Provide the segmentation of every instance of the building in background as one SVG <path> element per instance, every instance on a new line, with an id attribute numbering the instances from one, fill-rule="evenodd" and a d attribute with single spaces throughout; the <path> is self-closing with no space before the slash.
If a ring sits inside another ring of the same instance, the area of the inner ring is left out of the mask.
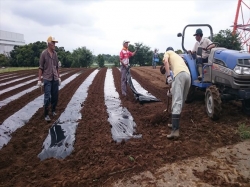
<path id="1" fill-rule="evenodd" d="M 9 56 L 10 51 L 13 50 L 13 49 L 15 45 L 22 46 L 20 45 L 25 45 L 24 36 L 25 35 L 17 33 L 5 31 L 0 30 L 0 54 L 5 54 L 3 55 Z"/>

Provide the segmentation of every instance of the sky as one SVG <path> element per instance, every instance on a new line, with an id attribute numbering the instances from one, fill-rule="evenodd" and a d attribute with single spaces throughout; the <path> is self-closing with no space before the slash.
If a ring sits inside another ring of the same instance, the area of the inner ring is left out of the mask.
<path id="1" fill-rule="evenodd" d="M 24 39 L 26 44 L 42 41 L 46 42 L 48 36 L 54 36 L 59 42 L 57 46 L 62 47 L 71 52 L 79 47 L 85 47 L 94 53 L 94 55 L 103 54 L 118 55 L 122 47 L 123 40 L 129 40 L 131 44 L 140 43 L 149 47 L 153 50 L 157 48 L 161 54 L 165 51 L 167 47 L 172 46 L 174 50 L 181 49 L 181 38 L 177 38 L 177 33 L 182 32 L 185 26 L 189 24 L 208 24 L 212 26 L 214 35 L 221 30 L 231 29 L 234 22 L 238 0 L 158 0 L 54 0 L 0 0 L 0 30 L 14 32 L 24 34 Z M 190 50 L 194 47 L 195 39 L 193 35 L 198 27 L 187 27 L 185 34 L 185 48 Z M 200 27 L 203 31 L 205 37 L 210 36 L 210 30 L 206 27 Z M 250 19 L 250 14 L 249 9 L 243 9 L 245 19 Z M 242 18 L 239 17 L 238 23 L 242 23 Z M 250 0 L 244 0 L 245 3 L 250 4 Z"/>

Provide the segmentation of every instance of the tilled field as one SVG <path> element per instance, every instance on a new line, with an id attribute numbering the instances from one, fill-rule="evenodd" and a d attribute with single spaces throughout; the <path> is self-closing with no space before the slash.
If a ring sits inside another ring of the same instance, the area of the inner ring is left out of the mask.
<path id="1" fill-rule="evenodd" d="M 104 98 L 104 85 L 107 68 L 100 69 L 89 88 L 87 97 L 81 110 L 82 118 L 79 123 L 76 131 L 74 149 L 71 155 L 62 160 L 52 158 L 42 161 L 36 156 L 41 152 L 44 140 L 48 134 L 49 129 L 58 118 L 52 117 L 52 123 L 44 122 L 43 108 L 39 109 L 25 125 L 14 132 L 10 141 L 0 151 L 0 186 L 110 186 L 120 179 L 129 178 L 144 171 L 153 171 L 167 164 L 208 155 L 220 147 L 233 145 L 241 141 L 237 129 L 241 123 L 250 124 L 250 117 L 243 114 L 241 110 L 241 104 L 233 102 L 223 104 L 223 110 L 221 118 L 217 121 L 211 121 L 207 116 L 204 105 L 204 93 L 198 93 L 195 102 L 185 105 L 181 116 L 180 129 L 181 137 L 177 140 L 167 140 L 166 135 L 171 131 L 166 127 L 167 121 L 152 124 L 152 119 L 155 115 L 167 108 L 166 86 L 164 76 L 160 74 L 159 67 L 152 69 L 148 67 L 132 67 L 131 72 L 132 77 L 139 82 L 141 86 L 162 101 L 142 104 L 135 100 L 132 92 L 128 87 L 128 94 L 126 98 L 121 97 L 120 71 L 116 68 L 112 69 L 116 89 L 120 96 L 122 105 L 127 108 L 133 117 L 136 124 L 136 132 L 143 135 L 141 139 L 132 139 L 118 143 L 113 140 Z M 62 81 L 79 71 L 81 74 L 60 90 L 57 111 L 57 117 L 63 112 L 71 98 L 77 89 L 95 69 L 61 69 L 61 73 L 69 73 L 62 75 Z M 34 78 L 34 82 L 4 93 L 0 95 L 1 101 L 36 84 L 38 70 L 11 72 L 7 80 L 7 73 L 0 74 L 0 84 L 12 80 L 11 76 L 18 75 L 15 79 L 31 75 L 35 77 L 26 78 L 0 87 L 0 91 Z M 28 93 L 0 108 L 0 124 L 31 101 L 42 94 L 41 89 L 37 89 Z M 249 179 L 241 180 L 237 182 L 249 183 Z M 198 177 L 202 180 L 209 183 L 205 177 Z M 224 182 L 225 186 L 230 186 L 229 182 Z M 195 172 L 196 176 L 205 174 Z M 213 180 L 221 179 L 212 176 Z M 212 172 L 216 175 L 216 170 Z"/>

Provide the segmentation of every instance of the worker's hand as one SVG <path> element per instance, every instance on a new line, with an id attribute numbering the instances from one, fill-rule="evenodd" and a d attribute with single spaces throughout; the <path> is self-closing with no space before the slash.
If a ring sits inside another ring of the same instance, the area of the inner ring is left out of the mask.
<path id="1" fill-rule="evenodd" d="M 170 85 L 173 81 L 172 77 L 170 76 L 168 76 L 167 79 L 167 83 Z"/>
<path id="2" fill-rule="evenodd" d="M 205 48 L 201 48 L 205 51 L 207 51 L 209 49 Z"/>
<path id="3" fill-rule="evenodd" d="M 167 93 L 168 98 L 169 97 L 172 97 L 172 94 L 170 88 Z"/>
<path id="4" fill-rule="evenodd" d="M 188 53 L 192 55 L 197 53 L 195 52 L 197 51 L 194 51 L 188 50 Z"/>
<path id="5" fill-rule="evenodd" d="M 58 79 L 59 83 L 58 85 L 60 86 L 61 84 L 61 78 Z"/>
<path id="6" fill-rule="evenodd" d="M 165 74 L 166 73 L 165 66 L 163 65 L 161 65 L 160 70 L 161 74 Z"/>
<path id="7" fill-rule="evenodd" d="M 40 87 L 42 86 L 42 82 L 40 81 L 38 81 L 37 86 Z"/>

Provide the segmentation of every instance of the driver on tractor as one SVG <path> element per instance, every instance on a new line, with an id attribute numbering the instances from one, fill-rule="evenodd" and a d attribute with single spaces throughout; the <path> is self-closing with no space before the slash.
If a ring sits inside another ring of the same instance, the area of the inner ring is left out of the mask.
<path id="1" fill-rule="evenodd" d="M 202 49 L 202 56 L 197 56 L 196 59 L 199 74 L 198 79 L 201 79 L 202 75 L 202 71 L 203 63 L 207 63 L 208 61 L 209 52 L 208 54 L 207 51 L 215 47 L 215 45 L 207 38 L 203 38 L 203 33 L 201 29 L 199 29 L 201 28 L 197 29 L 195 34 L 194 35 L 197 42 L 196 42 L 192 51 L 188 51 L 192 54 L 196 54 L 198 50 L 199 47 L 203 48 Z M 210 45 L 211 44 L 213 45 Z"/>

